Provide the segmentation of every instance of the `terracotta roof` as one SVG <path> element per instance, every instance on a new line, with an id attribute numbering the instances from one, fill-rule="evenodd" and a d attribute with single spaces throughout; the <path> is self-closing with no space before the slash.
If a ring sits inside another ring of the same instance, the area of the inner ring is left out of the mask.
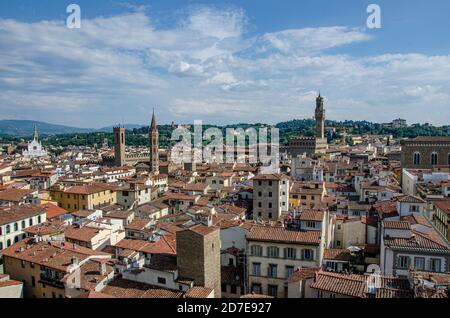
<path id="1" fill-rule="evenodd" d="M 188 228 L 181 231 L 191 231 L 203 236 L 206 236 L 214 232 L 219 230 L 219 228 L 215 226 L 207 226 L 202 224 L 198 224 Z"/>
<path id="2" fill-rule="evenodd" d="M 151 222 L 151 220 L 149 219 L 135 218 L 131 223 L 125 226 L 125 229 L 132 230 L 144 230 Z"/>
<path id="3" fill-rule="evenodd" d="M 445 199 L 447 200 L 441 200 L 435 201 L 433 202 L 434 206 L 441 210 L 442 212 L 448 214 L 446 215 L 450 215 L 450 199 Z"/>
<path id="4" fill-rule="evenodd" d="M 137 240 L 125 239 L 119 241 L 116 245 L 116 247 L 133 251 L 137 251 L 150 254 L 159 254 L 176 255 L 176 239 L 174 234 L 165 234 L 156 241 Z"/>
<path id="5" fill-rule="evenodd" d="M 51 203 L 46 203 L 48 204 L 42 204 L 41 207 L 47 211 L 47 219 L 49 219 L 56 218 L 69 212 L 64 209 L 59 207 Z"/>
<path id="6" fill-rule="evenodd" d="M 400 202 L 413 203 L 426 203 L 426 201 L 416 196 L 406 195 L 404 196 L 398 197 L 398 201 Z"/>
<path id="7" fill-rule="evenodd" d="M 238 215 L 245 213 L 247 209 L 239 207 L 233 205 L 223 204 L 225 205 L 221 205 L 219 208 L 223 209 L 226 213 L 230 213 Z"/>
<path id="8" fill-rule="evenodd" d="M 373 205 L 374 208 L 380 217 L 381 219 L 386 218 L 394 217 L 399 215 L 397 209 L 397 203 L 394 201 L 385 201 L 381 202 L 378 202 Z"/>
<path id="9" fill-rule="evenodd" d="M 409 238 L 384 238 L 384 244 L 392 248 L 409 249 L 431 250 L 436 251 L 448 253 L 450 252 L 450 249 L 448 245 L 445 245 L 435 241 L 421 233 L 417 231 L 412 230 L 413 237 Z"/>
<path id="10" fill-rule="evenodd" d="M 23 282 L 18 281 L 14 280 L 8 280 L 6 281 L 0 281 L 0 288 L 8 287 L 13 286 L 23 285 Z"/>
<path id="11" fill-rule="evenodd" d="M 349 250 L 345 249 L 324 249 L 323 259 L 330 260 L 345 261 L 349 261 L 350 259 L 351 254 Z"/>
<path id="12" fill-rule="evenodd" d="M 67 267 L 71 264 L 72 257 L 76 257 L 80 262 L 90 257 L 107 257 L 111 254 L 96 251 L 80 246 L 75 246 L 69 243 L 61 242 L 45 242 L 33 243 L 33 239 L 25 239 L 2 251 L 2 255 L 30 262 L 61 271 L 67 271 Z"/>
<path id="13" fill-rule="evenodd" d="M 299 220 L 310 221 L 323 221 L 324 213 L 323 211 L 311 210 L 304 210 L 300 213 Z"/>
<path id="14" fill-rule="evenodd" d="M 4 224 L 11 223 L 19 221 L 30 218 L 30 217 L 45 214 L 45 210 L 38 206 L 28 205 L 22 205 L 18 206 L 16 205 L 9 207 L 4 207 L 0 208 L 0 224 Z"/>
<path id="15" fill-rule="evenodd" d="M 93 291 L 92 290 L 87 292 L 86 292 L 82 294 L 75 298 L 115 298 L 114 296 L 99 292 Z"/>
<path id="16" fill-rule="evenodd" d="M 285 175 L 281 174 L 259 174 L 253 178 L 253 180 L 260 181 L 269 180 L 278 181 L 283 179 L 287 179 L 289 178 Z"/>
<path id="17" fill-rule="evenodd" d="M 314 289 L 357 298 L 369 298 L 367 283 L 370 275 L 347 274 L 343 274 L 320 271 L 316 275 L 315 282 L 310 287 Z M 376 290 L 375 298 L 411 298 L 411 296 L 409 281 L 405 279 L 381 276 L 380 279 L 381 287 Z"/>
<path id="18" fill-rule="evenodd" d="M 302 244 L 313 244 L 315 245 L 320 244 L 320 231 L 293 231 L 280 227 L 265 226 L 261 226 L 257 225 L 257 226 L 252 227 L 246 236 L 247 240 L 254 241 L 281 242 L 285 243 Z"/>
<path id="19" fill-rule="evenodd" d="M 411 228 L 410 223 L 405 221 L 391 221 L 383 220 L 382 223 L 383 228 L 387 229 L 406 230 L 410 230 Z"/>
<path id="20" fill-rule="evenodd" d="M 17 189 L 7 189 L 5 190 L 0 192 L 0 201 L 20 202 L 26 197 L 34 192 L 36 192 L 35 190 Z"/>
<path id="21" fill-rule="evenodd" d="M 32 226 L 25 229 L 24 232 L 28 234 L 46 236 L 44 235 L 49 235 L 63 233 L 66 227 L 65 222 L 60 220 L 52 220 L 54 221 L 49 221 L 44 223 Z"/>
<path id="22" fill-rule="evenodd" d="M 81 227 L 73 226 L 69 226 L 65 231 L 65 235 L 66 239 L 70 239 L 71 240 L 84 242 L 91 243 L 91 240 L 96 236 L 102 231 L 102 229 L 91 227 L 85 226 Z"/>
<path id="23" fill-rule="evenodd" d="M 110 295 L 117 298 L 181 298 L 185 294 L 181 291 L 170 290 L 155 286 L 136 282 L 117 277 L 113 281 L 109 282 L 107 286 L 102 290 L 102 293 Z"/>
<path id="24" fill-rule="evenodd" d="M 104 183 L 89 183 L 91 184 L 86 184 L 82 185 L 74 186 L 61 190 L 55 190 L 70 194 L 76 194 L 87 195 L 101 192 L 106 191 L 112 191 L 118 189 L 115 186 Z"/>
<path id="25" fill-rule="evenodd" d="M 204 287 L 196 287 L 198 286 L 191 288 L 183 295 L 183 298 L 208 298 L 208 296 L 210 296 L 213 291 L 213 289 Z"/>
<path id="26" fill-rule="evenodd" d="M 286 282 L 291 283 L 303 280 L 314 278 L 316 274 L 320 269 L 320 267 L 312 267 L 310 268 L 300 268 L 295 271 L 288 279 Z"/>

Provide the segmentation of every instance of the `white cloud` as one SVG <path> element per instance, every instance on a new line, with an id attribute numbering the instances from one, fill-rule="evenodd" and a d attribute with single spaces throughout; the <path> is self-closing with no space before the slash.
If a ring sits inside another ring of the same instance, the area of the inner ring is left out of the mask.
<path id="1" fill-rule="evenodd" d="M 265 34 L 261 38 L 261 46 L 259 50 L 263 52 L 271 49 L 272 48 L 286 54 L 319 52 L 327 49 L 357 42 L 366 41 L 372 37 L 358 29 L 352 29 L 345 27 L 322 27 L 320 28 L 310 28 L 286 30 L 278 32 Z"/>
<path id="2" fill-rule="evenodd" d="M 192 121 L 194 117 L 214 123 L 225 123 L 241 121 L 273 123 L 279 121 L 313 116 L 315 93 L 320 89 L 327 99 L 327 115 L 333 119 L 365 119 L 375 121 L 387 121 L 400 116 L 415 122 L 424 120 L 440 124 L 448 123 L 448 102 L 450 98 L 450 56 L 430 56 L 422 54 L 385 54 L 377 56 L 357 57 L 344 54 L 333 54 L 328 50 L 350 44 L 361 45 L 366 41 L 373 40 L 365 31 L 347 27 L 328 27 L 285 30 L 249 37 L 246 31 L 248 21 L 242 9 L 198 7 L 185 11 L 178 23 L 164 29 L 158 28 L 143 10 L 121 15 L 84 20 L 80 30 L 68 30 L 62 21 L 46 21 L 31 23 L 0 19 L 0 103 L 4 119 L 29 115 L 39 119 L 90 127 L 98 127 L 124 120 L 128 122 L 145 123 L 153 107 L 157 107 L 160 121 L 170 122 L 174 119 Z"/>

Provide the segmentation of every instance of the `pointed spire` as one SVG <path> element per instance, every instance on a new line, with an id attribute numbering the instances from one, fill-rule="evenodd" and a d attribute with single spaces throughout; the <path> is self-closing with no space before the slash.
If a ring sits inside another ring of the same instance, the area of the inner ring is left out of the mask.
<path id="1" fill-rule="evenodd" d="M 34 141 L 38 142 L 38 129 L 36 123 L 34 126 L 34 135 L 33 137 Z"/>
<path id="2" fill-rule="evenodd" d="M 155 112 L 153 107 L 153 112 L 151 124 L 151 128 L 150 130 L 152 131 L 156 131 L 157 130 L 157 126 Z"/>

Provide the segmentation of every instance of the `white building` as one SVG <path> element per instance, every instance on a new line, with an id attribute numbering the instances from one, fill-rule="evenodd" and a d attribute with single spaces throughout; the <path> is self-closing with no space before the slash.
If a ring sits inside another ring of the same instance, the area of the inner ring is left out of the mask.
<path id="1" fill-rule="evenodd" d="M 429 169 L 422 170 L 412 169 L 403 169 L 402 174 L 402 193 L 409 195 L 416 195 L 417 189 L 417 183 L 426 183 L 434 181 L 443 181 L 450 180 L 450 173 L 446 172 L 435 172 Z"/>
<path id="2" fill-rule="evenodd" d="M 415 214 L 398 220 L 384 220 L 382 223 L 381 234 L 380 263 L 381 271 L 384 275 L 404 277 L 408 277 L 411 268 L 418 271 L 437 272 L 449 272 L 449 264 L 450 248 L 448 243 L 422 215 Z"/>
<path id="3" fill-rule="evenodd" d="M 47 153 L 42 146 L 38 139 L 38 133 L 37 126 L 35 126 L 34 132 L 34 136 L 32 141 L 28 143 L 28 149 L 23 152 L 23 156 L 26 157 L 30 158 L 37 157 L 43 157 L 47 156 Z"/>
<path id="4" fill-rule="evenodd" d="M 0 208 L 0 251 L 18 242 L 26 237 L 25 228 L 46 222 L 46 210 L 39 206 L 24 205 L 20 206 L 15 206 Z"/>

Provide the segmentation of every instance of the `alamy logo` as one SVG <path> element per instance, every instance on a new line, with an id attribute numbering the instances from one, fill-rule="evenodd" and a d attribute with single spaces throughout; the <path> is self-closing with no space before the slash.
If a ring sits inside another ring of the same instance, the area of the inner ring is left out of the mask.
<path id="1" fill-rule="evenodd" d="M 379 5 L 375 4 L 370 4 L 367 8 L 367 13 L 371 13 L 367 19 L 367 27 L 370 29 L 380 29 L 381 27 L 381 8 Z"/>
<path id="2" fill-rule="evenodd" d="M 79 5 L 77 4 L 71 4 L 66 8 L 66 12 L 70 14 L 67 18 L 66 22 L 67 28 L 72 29 L 77 29 L 81 28 L 81 9 Z"/>
<path id="3" fill-rule="evenodd" d="M 370 294 L 376 294 L 377 290 L 378 289 L 382 287 L 381 280 L 381 269 L 378 265 L 374 264 L 368 266 L 366 272 L 369 273 L 366 283 L 367 285 L 367 293 Z"/>
<path id="4" fill-rule="evenodd" d="M 177 164 L 186 163 L 236 163 L 262 164 L 261 170 L 265 173 L 277 173 L 279 168 L 280 155 L 279 154 L 279 130 L 274 127 L 267 128 L 267 127 L 257 129 L 253 127 L 248 128 L 245 130 L 241 128 L 227 128 L 225 131 L 225 138 L 222 129 L 213 127 L 208 129 L 203 132 L 202 120 L 195 120 L 193 132 L 184 126 L 180 126 L 172 132 L 171 141 L 176 142 L 171 151 L 171 160 Z"/>

